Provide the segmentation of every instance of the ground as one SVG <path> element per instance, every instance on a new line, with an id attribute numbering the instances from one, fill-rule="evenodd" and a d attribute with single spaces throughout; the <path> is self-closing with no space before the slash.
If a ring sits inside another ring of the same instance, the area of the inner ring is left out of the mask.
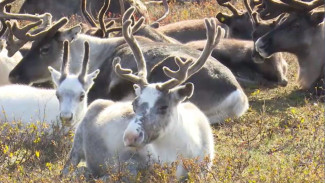
<path id="1" fill-rule="evenodd" d="M 289 71 L 288 75 L 289 83 L 287 87 L 280 87 L 271 89 L 259 87 L 246 88 L 245 92 L 249 97 L 250 107 L 247 113 L 238 119 L 229 119 L 223 125 L 213 125 L 215 141 L 215 158 L 213 167 L 203 176 L 197 172 L 205 167 L 196 165 L 190 161 L 184 162 L 190 171 L 188 182 L 323 182 L 324 178 L 324 104 L 316 97 L 312 97 L 306 92 L 300 90 L 296 81 L 297 75 L 297 63 L 294 56 L 286 54 L 286 59 L 289 65 Z M 65 178 L 60 178 L 60 173 L 70 148 L 73 137 L 73 133 L 64 136 L 58 131 L 52 135 L 45 134 L 44 126 L 40 124 L 33 124 L 25 127 L 18 123 L 12 127 L 6 123 L 0 123 L 0 182 L 85 182 L 85 177 L 72 174 Z M 218 6 L 215 2 L 207 2 L 200 5 L 182 5 L 170 4 L 171 10 L 170 14 L 162 24 L 186 19 L 212 17 L 219 11 L 226 11 Z M 131 179 L 136 182 L 168 182 L 175 181 L 174 168 L 168 168 L 158 165 Z M 109 180 L 118 182 L 125 180 L 128 175 L 125 171 L 114 172 Z M 152 6 L 148 8 L 153 20 L 159 17 L 164 12 L 162 7 Z M 236 6 L 242 8 L 241 3 Z M 99 183 L 103 180 L 94 180 Z"/>

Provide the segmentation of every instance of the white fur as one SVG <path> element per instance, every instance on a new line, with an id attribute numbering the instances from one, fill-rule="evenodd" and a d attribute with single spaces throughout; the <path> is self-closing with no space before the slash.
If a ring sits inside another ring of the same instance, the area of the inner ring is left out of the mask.
<path id="1" fill-rule="evenodd" d="M 119 42 L 123 41 L 123 39 L 119 38 L 115 38 L 103 39 L 83 34 L 82 35 L 81 33 L 76 35 L 76 36 L 72 41 L 70 45 L 70 53 L 69 72 L 71 73 L 78 74 L 80 71 L 82 66 L 83 54 L 80 54 L 80 51 L 84 49 L 84 42 L 86 41 L 88 42 L 90 47 L 89 58 L 89 67 L 88 72 L 92 72 L 99 68 L 100 68 L 103 63 L 107 58 L 107 55 L 111 55 L 115 50 L 115 46 L 119 44 Z M 53 65 L 53 69 L 59 70 L 62 62 L 62 58 L 59 58 L 61 59 L 57 62 L 58 64 Z"/>
<path id="2" fill-rule="evenodd" d="M 151 151 L 154 159 L 163 163 L 169 163 L 169 164 L 178 160 L 180 156 L 187 159 L 197 158 L 198 157 L 201 162 L 207 155 L 209 159 L 209 168 L 212 164 L 212 161 L 214 157 L 214 141 L 211 127 L 208 119 L 203 112 L 190 102 L 185 103 L 178 103 L 177 106 L 170 106 L 172 109 L 171 113 L 164 115 L 168 118 L 161 120 L 169 120 L 168 124 L 166 128 L 161 130 L 158 139 L 154 140 L 148 145 L 152 146 Z M 161 92 L 156 89 L 157 84 L 148 84 L 139 97 L 139 102 L 141 105 L 144 101 L 149 104 L 148 110 L 152 109 L 156 103 L 158 96 L 162 94 Z M 125 137 L 137 138 L 133 135 L 137 133 L 139 139 L 142 127 L 137 124 L 136 120 L 131 120 L 124 133 L 124 141 L 125 145 L 130 144 L 130 141 L 136 144 L 140 142 L 131 139 Z M 177 171 L 176 173 L 177 177 L 186 176 L 187 173 L 181 164 L 177 167 Z M 176 89 L 170 91 L 175 98 L 176 94 L 179 97 Z M 136 119 L 138 115 L 133 118 Z"/>
<path id="3" fill-rule="evenodd" d="M 58 84 L 57 90 L 51 89 L 42 89 L 24 85 L 11 85 L 0 87 L 0 105 L 3 111 L 0 115 L 0 120 L 10 122 L 19 120 L 23 123 L 35 122 L 38 121 L 50 123 L 58 121 L 60 118 L 60 114 L 65 113 L 70 113 L 74 114 L 74 118 L 70 123 L 74 124 L 80 121 L 86 111 L 87 105 L 87 95 L 88 89 L 85 90 L 83 86 L 79 81 L 76 75 L 68 75 L 66 79 L 61 83 L 53 82 Z M 53 75 L 53 80 L 55 80 L 60 73 L 50 68 Z M 85 92 L 85 99 L 80 103 L 80 93 Z M 90 73 L 86 78 L 86 80 L 92 80 L 94 79 Z M 56 96 L 56 91 L 61 97 L 62 101 L 59 102 Z"/>
<path id="4" fill-rule="evenodd" d="M 59 112 L 59 107 L 58 102 L 55 96 L 55 90 L 40 89 L 24 85 L 9 85 L 0 87 L 0 104 L 2 112 L 0 114 L 0 120 L 9 122 L 18 121 L 25 123 L 40 121 L 47 121 L 49 122 L 57 120 L 57 115 Z"/>
<path id="5" fill-rule="evenodd" d="M 205 156 L 209 157 L 210 162 L 209 166 L 212 166 L 212 161 L 214 157 L 214 141 L 212 131 L 208 120 L 204 114 L 197 108 L 193 104 L 189 103 L 180 104 L 177 108 L 178 113 L 171 117 L 171 121 L 169 125 L 162 136 L 150 144 L 155 155 L 162 163 L 171 163 L 179 160 L 179 156 L 189 159 L 199 157 L 199 161 L 202 161 Z M 181 164 L 177 168 L 176 176 L 178 177 L 185 176 L 187 172 L 186 171 Z M 206 147 L 204 143 L 208 144 Z"/>
<path id="6" fill-rule="evenodd" d="M 85 113 L 86 113 L 87 105 L 87 99 L 85 95 L 84 101 L 80 102 L 80 97 L 81 93 L 86 94 L 86 92 L 83 87 L 83 86 L 78 80 L 77 76 L 73 75 L 73 76 L 67 78 L 61 83 L 57 89 L 57 93 L 63 96 L 60 102 L 60 113 L 61 117 L 74 116 L 72 117 L 77 119 L 73 121 L 80 121 Z"/>
<path id="7" fill-rule="evenodd" d="M 114 102 L 107 100 L 98 99 L 91 103 L 85 116 L 76 130 L 73 146 L 62 174 L 68 174 L 70 165 L 76 167 L 82 159 L 85 159 L 87 167 L 93 174 L 100 176 L 105 173 L 98 171 L 98 167 L 106 164 L 105 159 L 111 165 L 115 163 L 116 158 L 119 157 L 121 162 L 127 161 L 130 157 L 123 158 L 123 155 L 135 150 L 132 148 L 126 147 L 123 143 L 123 133 L 129 123 L 130 118 L 133 114 L 131 102 Z M 147 152 L 151 152 L 151 146 L 147 146 L 139 151 L 139 153 L 147 155 Z"/>
<path id="8" fill-rule="evenodd" d="M 8 51 L 5 47 L 5 45 L 3 45 L 3 47 L 1 51 L 0 52 L 0 86 L 1 86 L 5 85 L 10 84 L 9 78 L 9 74 L 11 70 L 15 67 L 22 58 L 22 56 L 20 52 L 16 52 L 14 56 L 10 57 L 8 57 Z"/>
<path id="9" fill-rule="evenodd" d="M 238 89 L 228 95 L 218 106 L 207 111 L 205 111 L 205 114 L 210 117 L 209 118 L 211 124 L 224 122 L 223 121 L 223 120 L 231 117 L 239 117 L 241 116 L 248 110 L 249 106 L 248 98 L 247 97 L 243 91 L 239 89 Z M 232 111 L 231 115 L 228 111 Z"/>
<path id="10" fill-rule="evenodd" d="M 155 104 L 160 94 L 155 87 L 157 86 L 155 85 L 148 85 L 143 91 L 142 89 L 141 95 L 139 97 L 139 103 L 146 103 L 148 104 L 148 108 L 150 108 L 154 107 Z"/>

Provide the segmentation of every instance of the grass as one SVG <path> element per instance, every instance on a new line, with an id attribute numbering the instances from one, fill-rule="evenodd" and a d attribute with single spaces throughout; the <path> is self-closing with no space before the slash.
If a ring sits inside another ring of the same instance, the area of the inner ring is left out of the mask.
<path id="1" fill-rule="evenodd" d="M 196 164 L 189 160 L 183 160 L 190 172 L 188 182 L 323 182 L 324 178 L 324 104 L 315 97 L 310 98 L 308 93 L 299 90 L 296 80 L 297 76 L 297 63 L 294 56 L 286 54 L 286 59 L 289 65 L 289 71 L 288 75 L 289 83 L 287 87 L 280 87 L 271 89 L 258 87 L 244 89 L 249 98 L 250 106 L 249 111 L 239 119 L 229 119 L 224 124 L 213 126 L 214 131 L 216 156 L 212 170 L 203 176 L 199 176 L 199 171 L 202 166 Z M 46 127 L 40 123 L 26 126 L 19 123 L 12 125 L 1 122 L 0 127 L 0 182 L 86 182 L 86 177 L 73 174 L 64 179 L 60 178 L 60 170 L 62 169 L 73 139 L 73 134 L 62 135 L 61 130 L 57 129 L 53 135 L 46 133 Z M 224 11 L 214 2 L 207 2 L 199 6 L 189 4 L 181 5 L 170 3 L 171 10 L 170 15 L 162 23 L 176 22 L 180 20 L 215 16 L 218 11 Z M 137 182 L 175 182 L 175 166 L 171 167 L 156 165 L 129 180 Z M 112 173 L 109 182 L 120 182 L 129 176 L 128 172 L 120 171 Z M 148 8 L 154 21 L 163 14 L 163 7 L 152 6 Z M 103 180 L 93 180 L 98 183 Z"/>

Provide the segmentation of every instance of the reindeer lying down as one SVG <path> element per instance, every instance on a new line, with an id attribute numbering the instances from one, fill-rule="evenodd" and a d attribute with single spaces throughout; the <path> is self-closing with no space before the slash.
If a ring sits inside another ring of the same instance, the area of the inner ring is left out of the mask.
<path id="1" fill-rule="evenodd" d="M 71 60 L 69 70 L 72 73 L 79 73 L 81 66 L 81 59 L 80 50 L 85 41 L 89 42 L 90 48 L 90 52 L 89 71 L 92 72 L 99 68 L 101 71 L 95 81 L 95 84 L 89 92 L 89 103 L 99 98 L 106 99 L 111 99 L 117 101 L 130 96 L 135 96 L 130 82 L 117 76 L 112 67 L 112 62 L 114 57 L 119 57 L 126 61 L 122 63 L 122 67 L 128 67 L 132 70 L 136 70 L 133 54 L 123 37 L 105 38 L 105 39 L 93 37 L 85 34 L 80 34 L 80 26 L 76 26 L 68 29 L 59 30 L 59 28 L 65 25 L 68 20 L 63 18 L 38 34 L 31 37 L 26 35 L 26 28 L 18 29 L 14 29 L 14 25 L 8 24 L 9 28 L 15 35 L 23 40 L 34 40 L 30 51 L 12 71 L 9 76 L 10 82 L 28 84 L 46 81 L 50 79 L 50 74 L 47 70 L 48 66 L 58 69 L 62 62 L 62 50 L 64 40 L 71 40 Z M 215 59 L 213 57 L 209 57 L 206 63 L 199 72 L 187 80 L 196 84 L 196 91 L 190 100 L 200 108 L 209 118 L 212 123 L 222 122 L 225 118 L 242 116 L 248 108 L 248 101 L 247 97 L 231 71 Z M 166 43 L 155 43 L 143 37 L 138 37 L 139 42 L 146 60 L 148 72 L 153 71 L 147 78 L 153 81 L 165 77 L 163 71 L 159 69 L 154 70 L 155 65 L 172 67 L 171 62 L 175 56 L 185 59 L 195 59 L 201 56 L 201 52 L 197 50 L 189 48 L 183 45 Z M 28 29 L 33 26 L 27 26 Z M 138 20 L 143 22 L 143 19 Z"/>
<path id="2" fill-rule="evenodd" d="M 189 83 L 181 85 L 185 81 L 200 70 L 206 61 L 215 45 L 221 37 L 220 27 L 217 32 L 214 21 L 206 20 L 208 38 L 208 42 L 201 56 L 194 62 L 190 60 L 184 61 L 177 57 L 175 60 L 180 69 L 174 72 L 165 66 L 164 73 L 170 77 L 168 81 L 161 83 L 149 83 L 147 79 L 148 73 L 144 56 L 138 43 L 132 35 L 130 27 L 131 21 L 127 20 L 123 22 L 123 34 L 131 48 L 137 63 L 138 70 L 137 75 L 133 74 L 131 70 L 122 68 L 121 65 L 121 60 L 118 56 L 114 60 L 114 70 L 119 76 L 128 80 L 134 83 L 134 89 L 137 96 L 132 102 L 117 102 L 97 100 L 92 103 L 84 119 L 79 126 L 76 133 L 73 146 L 63 172 L 64 174 L 68 173 L 70 166 L 76 167 L 82 158 L 86 160 L 87 167 L 94 176 L 101 176 L 105 175 L 107 166 L 114 167 L 115 163 L 113 158 L 118 155 L 119 162 L 132 161 L 135 165 L 145 163 L 149 153 L 153 159 L 162 163 L 166 163 L 170 164 L 178 159 L 179 155 L 185 158 L 194 158 L 198 157 L 198 161 L 203 161 L 204 157 L 208 158 L 209 167 L 211 166 L 214 155 L 214 142 L 211 128 L 207 117 L 192 103 L 183 101 L 192 96 L 195 84 Z M 176 175 L 179 178 L 187 175 L 187 173 L 182 164 L 178 164 Z"/>
<path id="3" fill-rule="evenodd" d="M 275 55 L 269 58 L 265 58 L 263 63 L 255 63 L 253 60 L 252 55 L 254 51 L 254 41 L 231 39 L 221 39 L 218 45 L 213 49 L 212 56 L 229 68 L 230 68 L 235 75 L 237 79 L 243 86 L 253 84 L 260 84 L 268 86 L 278 86 L 276 85 L 287 86 L 287 80 L 286 76 L 287 70 L 287 64 L 285 60 L 280 55 Z M 190 42 L 185 45 L 199 50 L 203 50 L 206 41 L 202 40 L 200 41 L 196 41 Z"/>
<path id="4" fill-rule="evenodd" d="M 87 106 L 87 93 L 94 83 L 93 81 L 99 73 L 99 69 L 89 74 L 86 73 L 88 65 L 89 49 L 88 43 L 85 43 L 85 54 L 81 73 L 77 75 L 68 73 L 67 68 L 69 51 L 68 42 L 64 42 L 64 51 L 63 62 L 61 70 L 61 73 L 49 67 L 53 81 L 57 87 L 57 89 L 49 89 L 37 88 L 26 85 L 16 85 L 18 84 L 4 86 L 0 87 L 0 104 L 2 112 L 0 114 L 0 121 L 5 122 L 3 121 L 9 122 L 20 121 L 23 123 L 38 122 L 36 121 L 44 122 L 51 124 L 58 122 L 60 119 L 67 124 L 71 124 L 75 128 L 86 112 Z"/>

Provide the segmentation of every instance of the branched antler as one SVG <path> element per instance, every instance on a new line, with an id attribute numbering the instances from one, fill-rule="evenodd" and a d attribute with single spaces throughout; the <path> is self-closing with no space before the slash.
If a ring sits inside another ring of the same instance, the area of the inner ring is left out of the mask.
<path id="1" fill-rule="evenodd" d="M 109 8 L 110 2 L 110 0 L 105 0 L 103 5 L 100 10 L 98 16 L 98 24 L 96 21 L 88 12 L 86 8 L 86 2 L 88 0 L 82 0 L 82 12 L 86 19 L 92 27 L 94 27 L 97 29 L 95 35 L 99 36 L 100 37 L 108 37 L 109 33 L 108 29 L 116 22 L 113 20 L 112 20 L 105 24 L 104 17 Z"/>
<path id="2" fill-rule="evenodd" d="M 175 59 L 176 64 L 180 67 L 178 71 L 173 71 L 166 67 L 163 67 L 163 70 L 166 75 L 172 79 L 169 80 L 157 86 L 158 90 L 169 90 L 181 84 L 194 74 L 200 70 L 203 66 L 210 55 L 213 49 L 219 41 L 222 35 L 221 27 L 216 28 L 216 22 L 212 19 L 205 19 L 205 22 L 207 30 L 207 42 L 204 49 L 202 53 L 195 63 L 190 60 L 183 61 L 177 57 Z M 132 34 L 131 22 L 130 17 L 134 11 L 133 7 L 126 11 L 123 17 L 123 35 L 126 41 L 130 47 L 134 55 L 137 65 L 138 71 L 137 75 L 133 74 L 131 70 L 122 68 L 120 62 L 122 60 L 118 57 L 114 58 L 113 62 L 113 66 L 117 74 L 121 77 L 134 83 L 138 84 L 142 86 L 148 85 L 147 74 L 146 61 L 137 41 L 135 39 Z"/>
<path id="3" fill-rule="evenodd" d="M 263 0 L 261 4 L 257 6 L 259 14 L 262 19 L 271 19 L 276 17 L 283 13 L 300 12 L 302 13 L 310 11 L 320 6 L 324 5 L 324 1 L 322 0 L 315 0 L 311 2 L 306 2 L 294 0 Z"/>
<path id="4" fill-rule="evenodd" d="M 9 30 L 9 34 L 7 42 L 8 55 L 9 57 L 14 55 L 21 47 L 29 41 L 33 41 L 42 39 L 46 36 L 51 36 L 55 34 L 58 30 L 60 28 L 66 24 L 67 24 L 68 20 L 67 18 L 61 18 L 61 19 L 51 26 L 48 26 L 47 29 L 41 31 L 37 33 L 32 35 L 29 31 L 33 28 L 44 23 L 43 22 L 42 20 L 37 21 L 39 22 L 34 22 L 25 26 L 21 28 L 18 25 L 16 21 L 12 23 L 8 21 L 6 21 L 6 25 L 7 25 Z M 14 36 L 19 39 L 18 40 L 14 38 Z M 39 29 L 34 31 L 32 32 L 39 31 Z"/>
<path id="5" fill-rule="evenodd" d="M 39 15 L 23 14 L 19 14 L 7 12 L 8 9 L 6 8 L 10 5 L 7 4 L 14 2 L 16 0 L 5 0 L 0 3 L 0 17 L 1 19 L 10 20 L 8 19 L 22 20 L 37 21 L 41 20 L 45 23 L 47 23 L 51 24 L 52 19 L 52 15 L 48 13 L 43 14 Z"/>
<path id="6" fill-rule="evenodd" d="M 118 57 L 113 59 L 113 66 L 115 70 L 116 73 L 121 77 L 132 82 L 141 85 L 139 86 L 144 86 L 148 84 L 147 77 L 147 73 L 146 62 L 143 54 L 140 48 L 138 43 L 134 37 L 132 33 L 134 31 L 131 29 L 136 28 L 142 26 L 140 25 L 136 27 L 131 27 L 131 23 L 132 23 L 130 19 L 136 8 L 132 7 L 131 6 L 124 14 L 122 19 L 123 23 L 122 33 L 124 37 L 124 38 L 130 47 L 132 51 L 136 61 L 138 70 L 138 74 L 137 75 L 133 74 L 131 70 L 122 68 L 120 64 L 120 58 Z M 145 18 L 140 18 L 141 22 L 143 22 Z"/>
<path id="7" fill-rule="evenodd" d="M 242 12 L 236 8 L 233 4 L 230 3 L 230 0 L 217 0 L 217 3 L 220 5 L 225 7 L 229 9 L 233 14 L 234 15 L 238 16 L 242 14 Z"/>
<path id="8" fill-rule="evenodd" d="M 8 56 L 11 57 L 23 46 L 29 41 L 15 39 L 11 29 L 12 26 L 10 22 L 8 20 L 6 23 L 6 27 L 7 26 L 9 31 L 8 36 L 8 38 L 6 44 L 7 44 Z"/>

